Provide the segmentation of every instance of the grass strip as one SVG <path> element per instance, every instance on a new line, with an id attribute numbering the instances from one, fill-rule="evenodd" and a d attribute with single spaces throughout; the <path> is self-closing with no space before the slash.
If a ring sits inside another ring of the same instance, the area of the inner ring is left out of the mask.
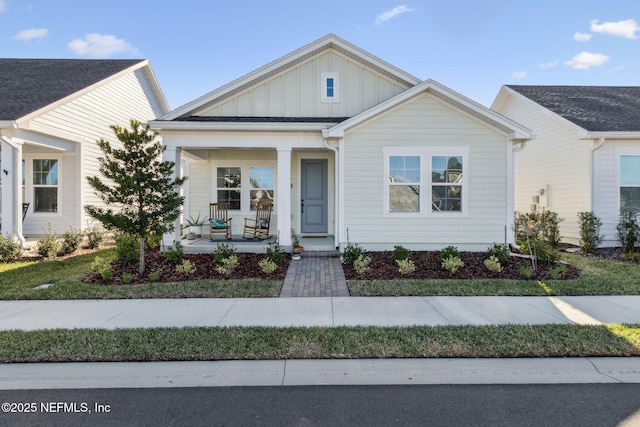
<path id="1" fill-rule="evenodd" d="M 611 325 L 593 326 L 571 325 L 503 325 L 487 326 L 337 327 L 281 328 L 261 327 L 152 328 L 148 329 L 64 329 L 29 331 L 0 331 L 0 362 L 151 361 L 314 359 L 389 358 L 484 358 L 610 356 L 640 356 L 640 325 Z"/>

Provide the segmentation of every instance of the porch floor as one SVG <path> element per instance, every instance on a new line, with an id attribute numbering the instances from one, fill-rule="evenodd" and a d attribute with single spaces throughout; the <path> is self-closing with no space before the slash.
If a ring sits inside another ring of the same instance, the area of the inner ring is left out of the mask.
<path id="1" fill-rule="evenodd" d="M 218 243 L 228 243 L 233 245 L 238 253 L 264 253 L 269 244 L 277 241 L 275 236 L 265 240 L 236 238 L 229 240 L 217 235 L 212 242 L 207 235 L 202 237 L 194 240 L 188 240 L 184 239 L 181 241 L 185 253 L 213 253 Z M 299 239 L 299 244 L 304 247 L 304 251 L 335 251 L 335 240 L 333 235 L 319 237 L 303 237 Z M 291 248 L 285 248 L 288 252 Z"/>

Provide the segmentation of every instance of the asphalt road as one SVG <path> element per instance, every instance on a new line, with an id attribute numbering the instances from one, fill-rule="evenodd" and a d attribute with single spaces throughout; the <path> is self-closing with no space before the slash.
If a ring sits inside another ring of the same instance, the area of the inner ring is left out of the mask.
<path id="1" fill-rule="evenodd" d="M 415 386 L 323 386 L 124 389 L 38 390 L 0 391 L 1 412 L 0 426 L 42 425 L 51 426 L 268 426 L 389 426 L 595 426 L 640 425 L 640 384 L 596 384 L 564 385 L 437 385 Z"/>

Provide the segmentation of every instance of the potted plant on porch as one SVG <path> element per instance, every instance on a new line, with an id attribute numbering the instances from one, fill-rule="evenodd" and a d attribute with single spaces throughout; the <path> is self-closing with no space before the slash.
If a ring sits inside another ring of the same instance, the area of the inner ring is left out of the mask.
<path id="1" fill-rule="evenodd" d="M 294 234 L 294 236 L 292 240 L 292 259 L 297 260 L 299 260 L 303 251 L 303 246 L 300 245 L 298 238 Z"/>
<path id="2" fill-rule="evenodd" d="M 199 212 L 198 215 L 195 219 L 192 215 L 186 222 L 188 229 L 187 240 L 193 240 L 196 238 L 202 238 L 202 232 L 201 227 L 204 225 L 205 221 L 203 218 L 202 220 Z"/>

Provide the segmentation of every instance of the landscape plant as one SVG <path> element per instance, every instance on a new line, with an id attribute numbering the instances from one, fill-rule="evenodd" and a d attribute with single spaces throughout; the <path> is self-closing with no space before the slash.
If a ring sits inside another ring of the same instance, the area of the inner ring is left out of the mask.
<path id="1" fill-rule="evenodd" d="M 360 257 L 364 257 L 364 249 L 357 244 L 353 244 L 349 242 L 343 251 L 342 258 L 342 262 L 346 265 L 354 265 L 355 261 Z"/>
<path id="2" fill-rule="evenodd" d="M 602 225 L 602 221 L 592 212 L 578 212 L 578 220 L 580 232 L 580 240 L 579 245 L 582 251 L 586 253 L 590 253 L 596 250 L 605 236 L 600 235 L 600 228 Z"/>
<path id="3" fill-rule="evenodd" d="M 110 126 L 123 148 L 117 148 L 108 141 L 101 139 L 96 142 L 103 154 L 99 159 L 101 177 L 93 176 L 86 179 L 105 206 L 87 205 L 85 211 L 109 230 L 118 230 L 129 235 L 136 236 L 139 242 L 139 272 L 143 273 L 145 269 L 145 252 L 147 235 L 154 234 L 158 236 L 173 230 L 173 223 L 179 216 L 184 197 L 179 194 L 178 189 L 185 181 L 186 177 L 174 177 L 175 162 L 162 160 L 162 154 L 166 148 L 159 140 L 157 132 L 152 132 L 148 124 L 144 126 L 139 121 L 132 119 L 130 123 L 131 131 L 116 125 Z"/>
<path id="4" fill-rule="evenodd" d="M 372 260 L 370 256 L 365 256 L 361 254 L 358 257 L 353 263 L 354 269 L 356 270 L 357 274 L 361 276 L 365 274 L 370 268 L 369 266 Z"/>
<path id="5" fill-rule="evenodd" d="M 4 235 L 0 234 L 0 262 L 5 263 L 11 263 L 17 261 L 21 255 L 22 251 L 21 245 L 19 241 L 15 240 L 9 235 Z"/>
<path id="6" fill-rule="evenodd" d="M 494 272 L 499 273 L 503 271 L 503 268 L 499 260 L 496 256 L 492 255 L 489 258 L 484 261 L 484 266 L 490 271 Z"/>
<path id="7" fill-rule="evenodd" d="M 400 274 L 405 275 L 411 274 L 415 272 L 416 268 L 415 263 L 411 260 L 407 258 L 403 259 L 399 259 L 395 261 L 398 266 Z"/>
<path id="8" fill-rule="evenodd" d="M 276 241 L 275 242 L 268 244 L 266 250 L 266 259 L 277 265 L 275 266 L 282 265 L 285 261 L 285 257 L 286 257 L 284 249 L 279 243 L 280 242 Z"/>
<path id="9" fill-rule="evenodd" d="M 392 255 L 393 260 L 397 261 L 408 260 L 410 257 L 410 250 L 406 248 L 401 245 L 395 245 L 393 250 Z"/>
<path id="10" fill-rule="evenodd" d="M 127 234 L 118 234 L 115 236 L 116 250 L 116 254 L 119 261 L 121 262 L 123 271 L 130 262 L 138 258 L 139 254 L 138 237 Z"/>
<path id="11" fill-rule="evenodd" d="M 442 267 L 446 270 L 450 272 L 451 274 L 455 274 L 461 267 L 464 267 L 464 263 L 459 256 L 448 256 L 450 257 L 444 259 L 442 262 Z"/>
<path id="12" fill-rule="evenodd" d="M 448 259 L 451 258 L 460 258 L 460 254 L 458 248 L 450 245 L 442 249 L 439 254 L 440 261 L 443 262 Z"/>
<path id="13" fill-rule="evenodd" d="M 175 271 L 179 273 L 187 274 L 191 274 L 195 273 L 196 269 L 196 267 L 190 260 L 186 259 L 185 258 L 182 262 L 175 267 Z"/>
<path id="14" fill-rule="evenodd" d="M 177 265 L 182 262 L 184 256 L 184 252 L 182 244 L 180 242 L 176 241 L 173 245 L 169 246 L 166 251 L 163 255 L 165 260 L 169 263 L 173 265 Z"/>
<path id="15" fill-rule="evenodd" d="M 509 263 L 509 246 L 505 244 L 498 244 L 494 243 L 488 247 L 486 253 L 489 258 L 495 257 L 501 265 L 505 265 Z"/>
<path id="16" fill-rule="evenodd" d="M 619 222 L 616 227 L 617 233 L 617 237 L 621 244 L 622 250 L 624 254 L 630 254 L 634 253 L 640 241 L 640 226 L 638 223 L 638 212 L 630 211 L 621 212 Z"/>
<path id="17" fill-rule="evenodd" d="M 264 258 L 258 262 L 258 265 L 261 271 L 266 274 L 271 274 L 277 270 L 278 266 L 276 263 L 267 258 Z"/>
<path id="18" fill-rule="evenodd" d="M 61 235 L 61 255 L 67 255 L 73 253 L 78 250 L 82 241 L 84 236 L 81 230 L 74 229 L 73 227 L 68 227 L 66 231 Z"/>
<path id="19" fill-rule="evenodd" d="M 56 257 L 59 251 L 59 244 L 58 237 L 55 231 L 50 230 L 52 225 L 48 224 L 48 228 L 43 230 L 43 235 L 37 242 L 37 253 L 45 259 L 51 259 Z"/>
<path id="20" fill-rule="evenodd" d="M 87 247 L 90 249 L 96 249 L 100 247 L 104 240 L 106 235 L 106 231 L 101 225 L 97 224 L 93 224 L 86 229 L 84 233 L 87 238 Z"/>
<path id="21" fill-rule="evenodd" d="M 110 261 L 100 256 L 96 256 L 91 266 L 91 270 L 100 276 L 104 280 L 109 280 L 113 276 L 113 272 L 112 267 Z"/>

